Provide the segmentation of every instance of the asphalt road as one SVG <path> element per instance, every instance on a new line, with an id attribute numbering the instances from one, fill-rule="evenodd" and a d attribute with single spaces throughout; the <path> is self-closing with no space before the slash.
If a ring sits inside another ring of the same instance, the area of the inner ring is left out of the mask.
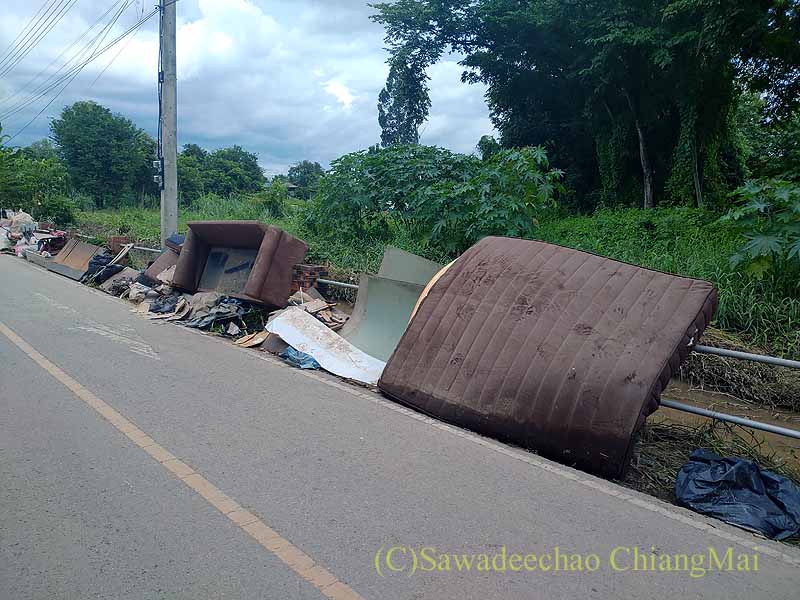
<path id="1" fill-rule="evenodd" d="M 170 598 L 299 599 L 329 598 L 406 599 L 654 598 L 797 599 L 800 586 L 800 555 L 798 551 L 498 443 L 427 419 L 361 388 L 348 386 L 324 374 L 296 371 L 258 352 L 241 350 L 225 341 L 132 314 L 129 305 L 12 257 L 0 256 L 0 373 L 0 599 Z M 708 556 L 710 547 L 723 559 L 730 548 L 734 570 L 684 571 L 679 556 Z M 196 472 L 183 478 L 151 455 L 155 447 L 169 452 Z M 210 482 L 240 509 L 236 512 L 203 496 L 194 480 Z M 272 537 L 267 541 L 236 522 L 234 514 L 250 515 Z M 470 570 L 461 562 L 441 554 L 478 555 Z M 122 431 L 133 424 L 147 435 L 136 443 Z M 736 570 L 739 554 L 748 557 L 750 571 Z M 494 560 L 494 568 L 480 571 L 482 553 Z M 634 571 L 634 548 L 648 558 Z M 658 571 L 659 562 L 673 570 Z"/>

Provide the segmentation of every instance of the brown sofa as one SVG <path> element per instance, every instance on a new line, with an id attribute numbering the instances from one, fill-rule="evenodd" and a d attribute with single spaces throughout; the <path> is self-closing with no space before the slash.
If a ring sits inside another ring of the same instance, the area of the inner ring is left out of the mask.
<path id="1" fill-rule="evenodd" d="M 256 252 L 246 281 L 241 289 L 227 294 L 276 307 L 285 307 L 290 293 L 293 266 L 303 261 L 308 248 L 306 243 L 273 226 L 254 221 L 199 221 L 188 223 L 188 232 L 178 261 L 173 279 L 173 286 L 191 293 L 214 290 L 201 288 L 201 283 L 209 256 L 215 248 L 236 249 Z"/>

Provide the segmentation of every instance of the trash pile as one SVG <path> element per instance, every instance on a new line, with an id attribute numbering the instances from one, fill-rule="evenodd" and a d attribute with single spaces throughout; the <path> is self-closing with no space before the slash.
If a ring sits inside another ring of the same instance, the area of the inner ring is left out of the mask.
<path id="1" fill-rule="evenodd" d="M 27 213 L 23 211 L 13 211 L 4 209 L 0 221 L 0 253 L 12 254 L 22 258 L 27 253 L 35 253 L 47 257 L 57 254 L 64 246 L 67 240 L 65 231 L 56 230 L 51 224 L 43 223 L 38 223 Z"/>

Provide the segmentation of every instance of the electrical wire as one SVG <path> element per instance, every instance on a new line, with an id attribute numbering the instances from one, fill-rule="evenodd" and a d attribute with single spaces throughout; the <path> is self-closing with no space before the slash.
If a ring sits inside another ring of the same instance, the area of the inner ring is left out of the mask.
<path id="1" fill-rule="evenodd" d="M 156 14 L 160 11 L 156 9 L 149 13 L 122 34 L 106 45 L 101 49 L 96 51 L 87 59 L 84 62 L 70 70 L 62 79 L 70 78 L 67 82 L 56 94 L 34 117 L 12 136 L 9 139 L 9 141 L 14 139 L 27 129 L 60 95 L 69 84 L 74 80 L 84 67 L 137 29 Z"/>
<path id="2" fill-rule="evenodd" d="M 33 30 L 37 28 L 43 21 L 57 0 L 47 0 L 30 20 L 8 47 L 0 58 L 0 66 L 6 63 L 7 59 L 18 51 L 27 41 Z"/>
<path id="3" fill-rule="evenodd" d="M 12 103 L 15 99 L 20 98 L 24 95 L 31 84 L 35 82 L 57 62 L 61 58 L 80 43 L 85 38 L 122 2 L 127 0 L 116 0 L 97 20 L 45 67 L 32 77 L 14 93 L 9 95 L 2 99 L 2 102 L 8 105 L 1 112 L 9 111 L 16 106 Z M 86 48 L 91 46 L 100 34 L 99 33 L 83 47 L 83 50 L 76 52 L 67 60 L 54 72 L 49 75 L 43 82 L 35 86 L 31 91 L 26 93 L 28 98 L 37 93 L 60 73 L 65 68 L 78 59 Z"/>
<path id="4" fill-rule="evenodd" d="M 90 85 L 89 87 L 90 91 L 98 81 L 106 72 L 113 64 L 129 45 L 133 40 L 138 32 L 138 30 L 131 35 L 119 49 L 115 55 L 111 59 L 108 63 L 100 72 Z"/>
<path id="5" fill-rule="evenodd" d="M 0 65 L 4 62 L 7 56 L 16 48 L 18 43 L 25 33 L 33 24 L 48 4 L 56 2 L 53 0 L 46 0 L 42 5 L 37 12 L 28 22 L 4 51 L 0 58 Z"/>
<path id="6" fill-rule="evenodd" d="M 7 109 L 0 114 L 0 119 L 5 119 L 19 112 L 43 96 L 56 87 L 68 77 L 71 69 L 66 73 L 60 77 L 56 77 L 58 73 L 71 63 L 77 64 L 89 53 L 93 53 L 103 42 L 112 28 L 120 17 L 122 13 L 132 0 L 125 0 L 124 4 L 118 8 L 111 20 L 78 52 L 41 85 L 26 99 L 14 106 Z"/>
<path id="7" fill-rule="evenodd" d="M 62 20 L 64 16 L 75 4 L 78 0 L 64 0 L 56 7 L 56 11 L 47 22 L 41 25 L 37 30 L 37 32 L 22 48 L 18 49 L 14 56 L 10 57 L 8 61 L 4 66 L 0 67 L 0 76 L 4 76 L 9 72 L 27 56 L 50 31 Z"/>

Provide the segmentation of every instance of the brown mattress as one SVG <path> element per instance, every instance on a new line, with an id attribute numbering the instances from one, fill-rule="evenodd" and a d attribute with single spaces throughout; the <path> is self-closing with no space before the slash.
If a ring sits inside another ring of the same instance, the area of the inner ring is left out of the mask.
<path id="1" fill-rule="evenodd" d="M 464 253 L 431 288 L 391 357 L 378 384 L 381 390 L 396 400 L 444 420 L 537 451 L 548 457 L 614 478 L 624 474 L 635 434 L 658 405 L 661 392 L 688 353 L 688 341 L 699 336 L 713 316 L 717 305 L 716 289 L 708 282 L 666 274 L 547 243 L 489 236 Z"/>

